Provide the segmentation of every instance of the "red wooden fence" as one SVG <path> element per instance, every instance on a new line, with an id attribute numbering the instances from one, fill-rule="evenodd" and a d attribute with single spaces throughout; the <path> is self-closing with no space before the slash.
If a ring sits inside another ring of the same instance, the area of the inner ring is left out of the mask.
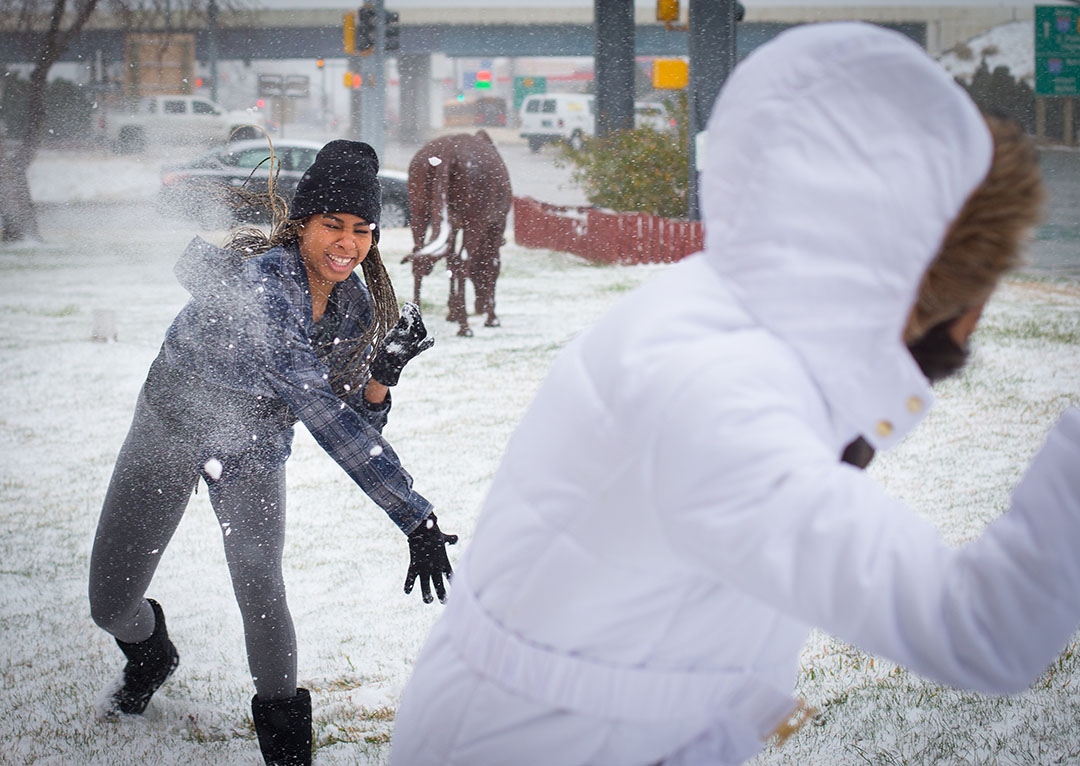
<path id="1" fill-rule="evenodd" d="M 596 262 L 626 264 L 674 262 L 704 247 L 704 229 L 700 222 L 669 219 L 649 214 L 604 212 L 590 207 L 567 207 L 542 202 L 529 197 L 514 197 L 514 232 L 516 243 L 525 247 L 549 249 L 576 254 Z"/>

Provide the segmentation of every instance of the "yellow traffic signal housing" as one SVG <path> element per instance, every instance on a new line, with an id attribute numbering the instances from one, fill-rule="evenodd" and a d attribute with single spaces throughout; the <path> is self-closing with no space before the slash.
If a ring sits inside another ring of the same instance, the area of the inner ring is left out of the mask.
<path id="1" fill-rule="evenodd" d="M 689 78 L 688 63 L 681 59 L 654 59 L 653 64 L 653 88 L 658 89 L 678 90 L 687 87 Z"/>
<path id="2" fill-rule="evenodd" d="M 656 20 L 660 22 L 671 23 L 679 21 L 680 10 L 679 0 L 657 0 L 656 11 Z"/>
<path id="3" fill-rule="evenodd" d="M 351 55 L 356 55 L 356 18 L 354 14 L 350 12 L 344 14 L 343 35 L 343 48 L 345 53 Z"/>

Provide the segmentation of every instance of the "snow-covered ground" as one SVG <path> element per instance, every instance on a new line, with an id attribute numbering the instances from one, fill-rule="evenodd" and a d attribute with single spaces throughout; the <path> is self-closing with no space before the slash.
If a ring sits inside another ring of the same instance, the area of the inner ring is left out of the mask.
<path id="1" fill-rule="evenodd" d="M 90 621 L 86 596 L 87 562 L 100 503 L 143 377 L 167 326 L 187 297 L 170 274 L 173 261 L 195 230 L 191 223 L 157 220 L 142 202 L 157 189 L 156 166 L 144 159 L 80 163 L 75 156 L 48 154 L 31 172 L 34 196 L 43 202 L 42 243 L 0 249 L 0 496 L 0 674 L 7 704 L 0 722 L 0 764 L 259 764 L 248 704 L 253 692 L 217 525 L 203 489 L 194 498 L 149 592 L 164 604 L 182 664 L 143 717 L 103 724 L 91 715 L 95 693 L 122 665 L 118 648 Z M 408 547 L 398 531 L 301 428 L 289 467 L 289 512 L 285 556 L 286 579 L 298 633 L 300 678 L 314 698 L 316 764 L 385 764 L 397 700 L 424 637 L 441 608 L 402 594 Z M 504 444 L 557 349 L 625 293 L 665 267 L 598 267 L 564 254 L 520 248 L 512 241 L 505 247 L 497 297 L 503 326 L 492 330 L 473 320 L 474 338 L 462 339 L 443 320 L 447 283 L 439 273 L 425 280 L 423 306 L 438 343 L 405 370 L 386 434 L 415 478 L 417 488 L 436 504 L 442 526 L 468 543 L 475 516 Z M 991 304 L 979 332 L 979 352 L 968 373 L 939 387 L 939 404 L 919 430 L 869 469 L 878 480 L 936 523 L 945 539 L 959 545 L 1007 508 L 1008 493 L 1058 413 L 1080 402 L 1080 282 L 1029 278 L 1010 279 Z M 962 763 L 1055 763 L 1080 761 L 1080 666 L 1075 642 L 1039 683 L 1020 696 L 1000 701 L 943 689 L 818 633 L 804 652 L 798 691 L 824 713 L 780 750 L 764 752 L 755 764 Z M 385 260 L 401 297 L 408 297 L 412 278 L 398 260 L 412 245 L 406 230 L 383 234 Z M 118 340 L 102 344 L 90 340 L 94 311 L 115 311 Z M 202 232 L 216 242 L 224 232 Z"/>

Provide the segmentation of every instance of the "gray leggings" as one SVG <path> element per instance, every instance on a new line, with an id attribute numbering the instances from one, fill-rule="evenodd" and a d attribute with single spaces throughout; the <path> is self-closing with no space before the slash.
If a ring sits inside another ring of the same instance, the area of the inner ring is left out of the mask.
<path id="1" fill-rule="evenodd" d="M 154 628 L 153 612 L 144 597 L 163 552 L 179 523 L 202 468 L 199 446 L 180 439 L 147 405 L 141 394 L 132 424 L 115 466 L 96 532 L 90 568 L 89 592 L 92 617 L 97 625 L 125 643 L 148 639 Z M 286 600 L 281 567 L 285 521 L 285 471 L 283 465 L 269 473 L 223 475 L 220 481 L 208 480 L 210 502 L 222 528 L 225 553 L 236 598 L 241 611 L 249 666 L 259 699 L 280 699 L 296 695 L 296 639 Z"/>

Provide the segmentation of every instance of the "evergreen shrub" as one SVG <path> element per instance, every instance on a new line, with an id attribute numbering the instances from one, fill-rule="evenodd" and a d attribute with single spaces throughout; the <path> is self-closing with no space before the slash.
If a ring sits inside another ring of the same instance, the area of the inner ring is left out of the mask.
<path id="1" fill-rule="evenodd" d="M 643 212 L 670 218 L 685 218 L 687 214 L 688 156 L 687 112 L 685 94 L 665 102 L 667 116 L 675 120 L 674 130 L 661 132 L 649 127 L 616 132 L 604 138 L 587 138 L 579 151 L 563 145 L 558 163 L 563 166 L 573 166 L 571 179 L 582 186 L 591 204 L 618 212 Z"/>

